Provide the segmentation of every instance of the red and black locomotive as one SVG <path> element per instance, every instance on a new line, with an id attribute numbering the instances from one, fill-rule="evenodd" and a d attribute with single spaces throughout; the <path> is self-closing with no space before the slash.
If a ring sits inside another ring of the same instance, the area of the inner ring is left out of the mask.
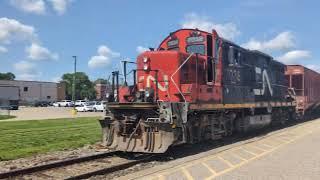
<path id="1" fill-rule="evenodd" d="M 111 102 L 107 104 L 108 112 L 104 119 L 100 120 L 103 131 L 103 145 L 107 147 L 122 151 L 156 153 L 164 153 L 169 146 L 185 143 L 193 143 L 205 140 L 214 140 L 230 135 L 235 132 L 241 133 L 265 127 L 271 124 L 284 123 L 295 113 L 295 102 L 285 79 L 285 65 L 276 61 L 270 56 L 261 52 L 248 50 L 218 36 L 215 30 L 210 33 L 194 29 L 180 29 L 167 36 L 157 49 L 144 52 L 137 57 L 136 67 L 133 71 L 134 77 L 132 86 L 127 86 L 126 79 L 124 85 L 119 86 L 119 72 L 113 72 L 112 93 L 109 98 Z"/>

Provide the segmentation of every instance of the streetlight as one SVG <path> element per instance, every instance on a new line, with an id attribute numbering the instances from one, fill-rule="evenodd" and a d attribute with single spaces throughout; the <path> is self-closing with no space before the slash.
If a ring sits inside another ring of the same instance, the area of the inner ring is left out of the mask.
<path id="1" fill-rule="evenodd" d="M 74 59 L 74 73 L 73 77 L 72 92 L 72 96 L 73 106 L 72 113 L 75 117 L 76 114 L 75 105 L 75 87 L 76 83 L 75 85 L 76 81 L 76 70 L 77 56 L 72 56 Z"/>
<path id="2" fill-rule="evenodd" d="M 74 103 L 74 108 L 75 106 L 75 87 L 76 83 L 75 85 L 76 81 L 76 70 L 77 56 L 72 56 L 74 59 L 74 73 L 73 77 L 72 92 L 72 100 Z"/>

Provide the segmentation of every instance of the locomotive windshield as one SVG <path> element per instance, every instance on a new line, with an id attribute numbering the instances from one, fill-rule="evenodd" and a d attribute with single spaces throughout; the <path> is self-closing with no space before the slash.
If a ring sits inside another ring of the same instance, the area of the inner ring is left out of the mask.
<path id="1" fill-rule="evenodd" d="M 179 49 L 179 40 L 178 39 L 174 39 L 172 40 L 171 40 L 167 42 L 168 50 L 174 50 L 178 51 Z"/>
<path id="2" fill-rule="evenodd" d="M 195 53 L 203 55 L 205 55 L 205 48 L 204 44 L 202 44 L 205 40 L 203 36 L 201 36 L 195 35 L 197 36 L 192 36 L 187 38 L 186 41 L 188 45 L 186 48 L 186 52 L 191 53 Z"/>
<path id="3" fill-rule="evenodd" d="M 205 55 L 205 46 L 202 44 L 193 44 L 195 45 L 191 45 L 187 46 L 186 51 L 189 53 L 195 53 L 203 55 Z"/>

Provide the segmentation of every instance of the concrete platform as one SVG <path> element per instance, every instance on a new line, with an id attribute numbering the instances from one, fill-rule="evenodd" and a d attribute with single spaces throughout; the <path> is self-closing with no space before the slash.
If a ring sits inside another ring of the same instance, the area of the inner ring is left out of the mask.
<path id="1" fill-rule="evenodd" d="M 168 163 L 119 178 L 120 179 L 143 179 L 147 180 L 154 179 L 166 179 L 170 180 L 193 179 L 228 179 L 232 180 L 237 179 L 267 180 L 272 179 L 320 179 L 320 119 L 317 119 L 270 133 L 267 135 L 240 142 L 181 159 L 175 160 Z"/>

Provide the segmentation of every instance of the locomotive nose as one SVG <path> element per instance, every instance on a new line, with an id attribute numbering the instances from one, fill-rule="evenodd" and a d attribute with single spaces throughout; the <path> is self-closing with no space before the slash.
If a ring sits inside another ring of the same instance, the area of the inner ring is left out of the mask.
<path id="1" fill-rule="evenodd" d="M 169 88 L 172 81 L 171 77 L 174 72 L 179 66 L 179 52 L 175 51 L 149 51 L 141 54 L 137 59 L 137 85 L 139 93 L 136 94 L 144 98 L 146 102 L 154 102 L 158 100 L 162 100 L 166 101 L 170 100 L 171 94 L 177 90 L 173 88 Z M 172 77 L 175 82 L 179 82 L 179 75 Z"/>

